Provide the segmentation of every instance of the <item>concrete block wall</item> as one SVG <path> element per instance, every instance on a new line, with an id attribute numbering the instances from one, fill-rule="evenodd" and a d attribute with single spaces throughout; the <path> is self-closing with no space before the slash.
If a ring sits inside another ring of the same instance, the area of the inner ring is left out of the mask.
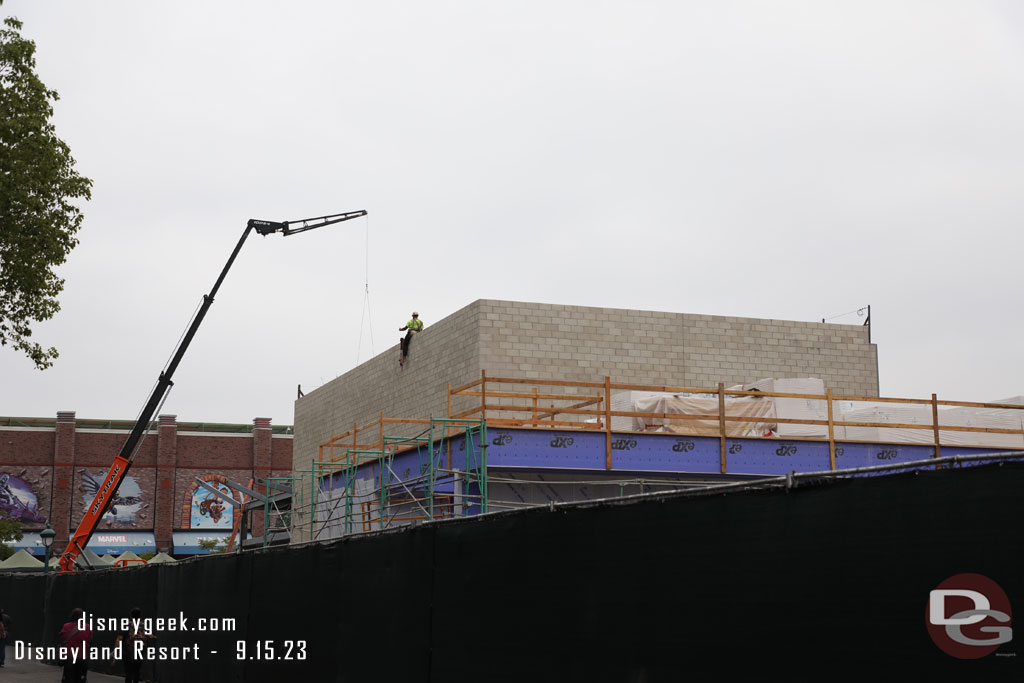
<path id="1" fill-rule="evenodd" d="M 317 456 L 319 444 L 329 439 L 333 433 L 342 433 L 377 419 L 382 411 L 385 417 L 410 418 L 447 417 L 447 384 L 458 386 L 480 376 L 479 351 L 479 300 L 438 322 L 430 321 L 428 312 L 420 311 L 426 328 L 413 337 L 409 358 L 403 367 L 399 367 L 399 340 L 406 334 L 395 329 L 395 345 L 339 377 L 309 393 L 295 402 L 295 424 L 304 426 L 295 430 L 295 454 L 301 454 L 293 461 L 296 471 L 308 470 Z M 410 434 L 417 429 L 392 427 L 390 433 Z"/>
<path id="2" fill-rule="evenodd" d="M 383 412 L 386 417 L 422 418 L 447 415 L 447 383 L 457 386 L 479 378 L 482 370 L 492 377 L 599 381 L 610 375 L 612 382 L 714 388 L 720 382 L 732 385 L 769 377 L 819 377 L 836 393 L 864 396 L 878 396 L 876 347 L 868 341 L 868 328 L 857 326 L 490 300 L 479 300 L 424 330 L 414 341 L 411 360 L 402 371 L 397 364 L 398 345 L 295 402 L 295 469 L 308 469 L 322 441 L 351 428 L 354 421 L 365 424 Z M 464 402 L 452 404 L 456 412 L 468 405 Z"/>
<path id="3" fill-rule="evenodd" d="M 706 316 L 685 316 L 685 361 L 688 383 L 692 386 L 715 386 L 720 380 L 730 384 L 746 383 L 764 377 L 819 377 L 835 393 L 860 396 L 878 396 L 877 346 L 868 342 L 869 329 L 861 325 L 839 325 L 805 322 Z"/>
<path id="4" fill-rule="evenodd" d="M 857 326 L 604 308 L 481 300 L 481 366 L 489 375 L 595 381 L 609 375 L 613 382 L 712 388 L 720 382 L 732 385 L 769 377 L 819 377 L 836 392 L 864 396 L 878 396 L 876 347 L 868 342 L 868 328 Z"/>

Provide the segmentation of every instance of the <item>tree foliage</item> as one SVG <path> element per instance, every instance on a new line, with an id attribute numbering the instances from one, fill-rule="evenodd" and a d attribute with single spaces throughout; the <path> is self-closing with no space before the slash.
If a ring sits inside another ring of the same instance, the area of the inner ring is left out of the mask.
<path id="1" fill-rule="evenodd" d="M 58 354 L 55 348 L 45 349 L 31 341 L 33 323 L 50 319 L 60 308 L 57 297 L 63 289 L 64 280 L 57 277 L 54 268 L 63 263 L 78 241 L 75 236 L 83 219 L 81 211 L 71 200 L 91 198 L 91 180 L 78 174 L 68 145 L 58 138 L 51 120 L 58 92 L 46 88 L 35 73 L 35 43 L 20 36 L 22 22 L 8 17 L 0 31 L 0 345 L 9 345 L 25 353 L 40 370 L 51 366 Z"/>
<path id="2" fill-rule="evenodd" d="M 9 541 L 19 541 L 23 539 L 23 534 L 20 521 L 16 519 L 8 517 L 0 517 L 0 560 L 6 559 L 15 552 L 12 547 L 5 542 Z"/>
<path id="3" fill-rule="evenodd" d="M 211 554 L 222 554 L 227 552 L 228 539 L 199 539 L 198 544 L 200 548 L 207 550 Z"/>

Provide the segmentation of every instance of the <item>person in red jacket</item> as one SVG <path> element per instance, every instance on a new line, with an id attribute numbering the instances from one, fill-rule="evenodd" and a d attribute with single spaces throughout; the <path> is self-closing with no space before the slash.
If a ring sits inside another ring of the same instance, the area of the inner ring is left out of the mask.
<path id="1" fill-rule="evenodd" d="M 87 674 L 87 660 L 89 644 L 93 635 L 92 630 L 80 623 L 84 612 L 81 608 L 75 608 L 71 613 L 68 621 L 63 626 L 59 634 L 59 645 L 66 650 L 62 683 L 85 683 Z"/>

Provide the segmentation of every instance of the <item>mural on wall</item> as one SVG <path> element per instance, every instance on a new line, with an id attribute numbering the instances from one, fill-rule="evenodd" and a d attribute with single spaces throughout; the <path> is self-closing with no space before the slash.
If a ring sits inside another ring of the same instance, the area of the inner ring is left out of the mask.
<path id="1" fill-rule="evenodd" d="M 110 524 L 118 523 L 133 525 L 138 524 L 138 514 L 142 505 L 142 490 L 134 476 L 125 476 L 112 502 L 99 522 Z M 94 499 L 103 479 L 103 475 L 95 476 L 84 468 L 81 472 L 82 508 L 83 512 L 87 509 Z"/>
<path id="2" fill-rule="evenodd" d="M 15 518 L 27 524 L 42 524 L 46 522 L 46 516 L 39 512 L 39 501 L 31 485 L 23 479 L 8 472 L 0 472 L 0 516 Z"/>
<path id="3" fill-rule="evenodd" d="M 234 521 L 234 506 L 194 482 L 187 491 L 185 503 L 187 515 L 187 520 L 183 520 L 183 526 L 193 529 L 232 529 Z M 208 474 L 199 477 L 202 481 L 236 500 L 240 500 L 237 494 L 225 484 L 227 480 L 225 476 L 216 474 Z"/>

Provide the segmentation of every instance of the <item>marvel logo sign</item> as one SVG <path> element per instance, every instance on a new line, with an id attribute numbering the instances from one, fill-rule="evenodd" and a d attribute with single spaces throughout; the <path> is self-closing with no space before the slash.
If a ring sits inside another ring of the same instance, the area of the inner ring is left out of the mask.
<path id="1" fill-rule="evenodd" d="M 95 537 L 96 541 L 101 544 L 127 544 L 128 540 L 126 535 L 97 534 Z"/>

